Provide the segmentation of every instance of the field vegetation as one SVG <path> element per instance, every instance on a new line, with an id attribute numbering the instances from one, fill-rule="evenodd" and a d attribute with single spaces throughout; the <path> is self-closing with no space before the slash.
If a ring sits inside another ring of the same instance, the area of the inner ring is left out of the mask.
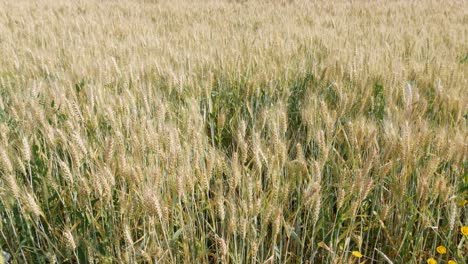
<path id="1" fill-rule="evenodd" d="M 0 2 L 0 249 L 11 256 L 11 263 L 434 263 L 464 263 L 468 255 L 468 175 L 467 171 L 468 65 L 468 9 L 465 1 L 383 1 L 295 1 L 253 0 L 249 1 L 49 0 L 4 0 Z"/>

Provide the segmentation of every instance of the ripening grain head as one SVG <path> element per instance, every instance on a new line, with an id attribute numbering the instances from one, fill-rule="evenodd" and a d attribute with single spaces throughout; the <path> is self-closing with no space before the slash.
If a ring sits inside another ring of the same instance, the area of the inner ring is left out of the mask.
<path id="1" fill-rule="evenodd" d="M 460 227 L 466 217 L 457 202 L 466 199 L 466 127 L 468 66 L 466 16 L 463 1 L 303 1 L 132 1 L 5 1 L 0 2 L 0 217 L 2 221 L 1 250 L 9 251 L 16 262 L 94 262 L 203 263 L 219 262 L 336 263 L 360 260 L 403 262 L 420 262 L 432 257 L 439 244 L 447 248 L 447 258 L 463 262 L 466 251 L 460 244 Z"/>

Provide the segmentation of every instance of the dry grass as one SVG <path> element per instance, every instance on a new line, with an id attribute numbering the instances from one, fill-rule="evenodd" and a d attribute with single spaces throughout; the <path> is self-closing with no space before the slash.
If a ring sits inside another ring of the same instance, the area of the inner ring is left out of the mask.
<path id="1" fill-rule="evenodd" d="M 468 198 L 467 124 L 468 22 L 466 1 L 247 1 L 240 3 L 232 1 L 7 1 L 0 1 L 0 248 L 13 256 L 12 263 L 184 263 L 374 263 L 419 263 L 433 257 L 443 264 L 452 258 L 462 264 L 468 253 L 467 237 L 460 233 L 460 227 L 468 225 L 468 211 L 459 202 Z M 436 254 L 436 247 L 442 245 L 448 249 L 445 255 Z"/>

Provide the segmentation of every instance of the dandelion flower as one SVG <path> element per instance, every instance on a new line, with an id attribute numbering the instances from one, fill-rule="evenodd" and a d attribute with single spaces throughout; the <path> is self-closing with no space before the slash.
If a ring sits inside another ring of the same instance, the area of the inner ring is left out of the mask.
<path id="1" fill-rule="evenodd" d="M 438 246 L 436 249 L 436 251 L 440 254 L 446 254 L 447 252 L 447 251 L 446 247 L 445 247 L 441 245 L 442 246 Z"/>
<path id="2" fill-rule="evenodd" d="M 462 226 L 461 229 L 461 233 L 466 236 L 468 236 L 468 226 Z"/>
<path id="3" fill-rule="evenodd" d="M 357 258 L 361 258 L 364 256 L 358 251 L 352 251 L 352 255 Z"/>
<path id="4" fill-rule="evenodd" d="M 468 205 L 468 199 L 467 201 L 466 199 L 461 201 L 457 204 L 461 207 L 462 207 L 466 205 L 467 203 Z"/>
<path id="5" fill-rule="evenodd" d="M 437 262 L 434 258 L 430 258 L 427 260 L 427 264 L 437 264 Z"/>
<path id="6" fill-rule="evenodd" d="M 457 264 L 457 262 L 453 260 L 450 260 L 446 263 L 451 264 Z"/>

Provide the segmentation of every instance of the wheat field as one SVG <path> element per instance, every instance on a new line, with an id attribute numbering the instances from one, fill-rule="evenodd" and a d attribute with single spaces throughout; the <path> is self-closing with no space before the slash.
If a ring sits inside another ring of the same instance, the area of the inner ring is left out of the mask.
<path id="1" fill-rule="evenodd" d="M 0 251 L 0 263 L 430 263 L 465 263 L 468 253 L 468 125 L 468 6 L 466 1 L 397 1 L 253 0 L 248 1 L 40 0 L 1 0 L 0 5 Z"/>

